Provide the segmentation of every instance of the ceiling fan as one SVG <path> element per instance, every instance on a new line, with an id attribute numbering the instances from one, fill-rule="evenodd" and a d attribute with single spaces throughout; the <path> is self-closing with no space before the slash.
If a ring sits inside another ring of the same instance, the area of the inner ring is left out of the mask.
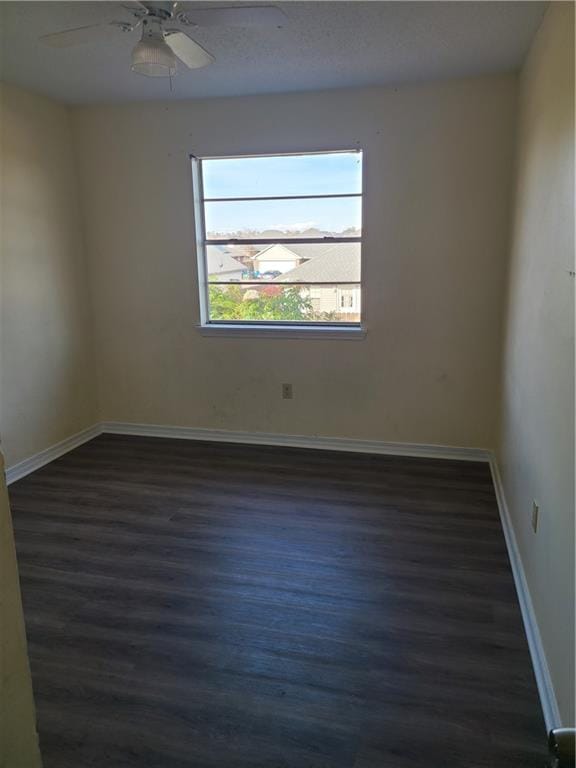
<path id="1" fill-rule="evenodd" d="M 132 51 L 131 70 L 150 77 L 174 76 L 177 72 L 179 62 L 189 69 L 199 68 L 214 62 L 214 57 L 186 33 L 177 27 L 224 26 L 232 27 L 267 26 L 281 27 L 285 17 L 283 11 L 274 6 L 243 6 L 196 8 L 194 2 L 136 2 L 121 5 L 133 18 L 129 21 L 116 21 L 79 27 L 41 36 L 40 41 L 46 45 L 56 48 L 65 48 L 102 39 L 113 32 L 130 33 L 142 26 L 142 34 Z"/>

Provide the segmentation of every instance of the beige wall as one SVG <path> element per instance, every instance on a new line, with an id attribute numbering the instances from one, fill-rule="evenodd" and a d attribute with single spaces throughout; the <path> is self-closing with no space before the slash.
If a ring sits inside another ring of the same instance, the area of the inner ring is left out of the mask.
<path id="1" fill-rule="evenodd" d="M 500 338 L 512 164 L 516 82 L 514 76 L 496 76 L 433 85 L 217 100 L 74 108 L 74 125 L 80 163 L 92 284 L 102 419 L 310 435 L 314 434 L 481 447 L 494 446 L 499 379 Z M 199 313 L 193 238 L 191 178 L 188 155 L 342 148 L 359 145 L 365 149 L 365 306 L 369 335 L 363 342 L 204 338 L 194 329 Z M 294 401 L 281 401 L 280 382 L 294 383 Z"/>
<path id="2" fill-rule="evenodd" d="M 31 680 L 27 654 L 25 634 L 10 510 L 4 476 L 4 458 L 0 452 L 0 768 L 39 768 L 40 760 Z M 0 118 L 0 163 L 3 169 L 4 136 L 5 123 Z"/>
<path id="3" fill-rule="evenodd" d="M 8 466 L 16 463 L 93 424 L 97 419 L 86 275 L 84 270 L 83 241 L 79 217 L 78 192 L 71 141 L 69 110 L 47 99 L 4 84 L 0 93 L 2 136 L 0 343 L 2 351 L 2 364 L 0 372 L 0 432 Z"/>
<path id="4" fill-rule="evenodd" d="M 9 505 L 4 478 L 2 455 L 0 453 L 0 768 L 37 768 L 40 764 L 31 681 L 26 648 L 26 643 Z"/>
<path id="5" fill-rule="evenodd" d="M 574 9 L 570 3 L 554 4 L 548 10 L 523 70 L 521 79 L 517 184 L 507 313 L 506 317 L 500 461 L 505 491 L 564 724 L 574 725 L 574 299 L 574 243 Z M 530 523 L 533 498 L 541 505 L 538 533 L 533 534 Z"/>

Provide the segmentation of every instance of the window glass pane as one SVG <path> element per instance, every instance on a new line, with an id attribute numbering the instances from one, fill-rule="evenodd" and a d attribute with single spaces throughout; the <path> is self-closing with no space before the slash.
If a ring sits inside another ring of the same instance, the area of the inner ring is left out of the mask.
<path id="1" fill-rule="evenodd" d="M 289 324 L 342 323 L 361 323 L 361 242 L 330 243 L 323 238 L 361 238 L 362 154 L 356 152 L 305 155 L 202 160 L 204 189 L 203 216 L 206 240 L 221 241 L 205 247 L 209 321 L 217 323 L 285 323 Z M 256 240 L 270 240 L 270 244 L 258 244 Z M 241 243 L 228 240 L 246 240 Z"/>
<path id="2" fill-rule="evenodd" d="M 208 239 L 243 238 L 273 238 L 300 237 L 321 238 L 325 236 L 359 236 L 361 231 L 361 198 L 356 197 L 318 199 L 226 202 L 205 202 L 205 215 L 206 235 Z"/>
<path id="3" fill-rule="evenodd" d="M 265 246 L 252 244 L 246 245 L 210 245 L 206 247 L 208 282 L 283 282 L 310 283 L 314 282 L 343 283 L 361 281 L 361 243 L 323 243 L 295 244 L 283 243 Z"/>
<path id="4" fill-rule="evenodd" d="M 331 323 L 359 323 L 361 318 L 361 292 L 360 285 L 331 284 L 327 285 L 286 285 L 262 282 L 263 283 L 230 285 L 209 284 L 209 298 L 210 320 L 218 322 L 258 322 Z"/>
<path id="5" fill-rule="evenodd" d="M 266 157 L 216 159 L 202 160 L 204 198 L 280 196 L 320 194 L 347 194 L 362 193 L 362 153 L 358 152 Z"/>

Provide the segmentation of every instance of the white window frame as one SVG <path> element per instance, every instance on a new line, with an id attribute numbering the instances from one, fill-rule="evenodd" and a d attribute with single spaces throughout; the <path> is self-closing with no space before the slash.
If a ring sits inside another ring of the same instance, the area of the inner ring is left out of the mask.
<path id="1" fill-rule="evenodd" d="M 296 338 L 328 338 L 365 339 L 363 264 L 364 258 L 363 237 L 288 238 L 258 239 L 219 238 L 214 240 L 206 238 L 205 226 L 204 203 L 213 199 L 203 197 L 202 161 L 216 159 L 240 159 L 258 157 L 273 157 L 360 152 L 364 153 L 362 149 L 356 148 L 334 149 L 285 153 L 274 153 L 200 156 L 190 155 L 192 174 L 196 250 L 198 275 L 200 319 L 198 330 L 204 336 L 222 336 Z M 317 321 L 306 322 L 298 321 L 251 321 L 231 322 L 210 320 L 209 315 L 207 260 L 207 245 L 230 244 L 252 244 L 256 245 L 281 244 L 319 244 L 328 242 L 332 243 L 347 242 L 359 242 L 361 246 L 361 281 L 340 285 L 358 285 L 360 289 L 361 305 L 361 321 L 352 323 Z M 299 199 L 353 197 L 360 197 L 362 208 L 362 222 L 364 218 L 364 172 L 362 178 L 362 189 L 361 193 L 339 194 L 293 195 L 279 196 L 275 199 Z M 254 197 L 245 199 L 255 200 L 267 198 Z"/>
<path id="2" fill-rule="evenodd" d="M 339 308 L 343 313 L 353 313 L 358 311 L 358 295 L 353 289 L 337 287 L 337 301 Z M 348 294 L 350 294 L 349 298 L 350 298 L 352 302 L 349 307 L 342 307 L 342 299 Z"/>

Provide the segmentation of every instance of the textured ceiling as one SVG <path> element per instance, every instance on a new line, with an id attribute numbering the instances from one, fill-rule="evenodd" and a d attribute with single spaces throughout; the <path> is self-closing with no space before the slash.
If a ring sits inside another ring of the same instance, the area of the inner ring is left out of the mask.
<path id="1" fill-rule="evenodd" d="M 123 34 L 111 28 L 108 38 L 70 49 L 51 49 L 37 42 L 40 35 L 72 27 L 130 18 L 121 3 L 93 2 L 0 2 L 2 78 L 69 103 L 87 103 L 153 99 L 207 97 L 310 90 L 420 81 L 517 70 L 547 6 L 540 2 L 289 2 L 277 3 L 287 15 L 283 28 L 196 28 L 191 35 L 216 57 L 216 63 L 203 69 L 178 74 L 171 95 L 167 80 L 145 78 L 129 71 L 130 51 L 139 38 L 138 32 Z M 200 8 L 210 7 L 211 3 L 197 3 Z"/>

